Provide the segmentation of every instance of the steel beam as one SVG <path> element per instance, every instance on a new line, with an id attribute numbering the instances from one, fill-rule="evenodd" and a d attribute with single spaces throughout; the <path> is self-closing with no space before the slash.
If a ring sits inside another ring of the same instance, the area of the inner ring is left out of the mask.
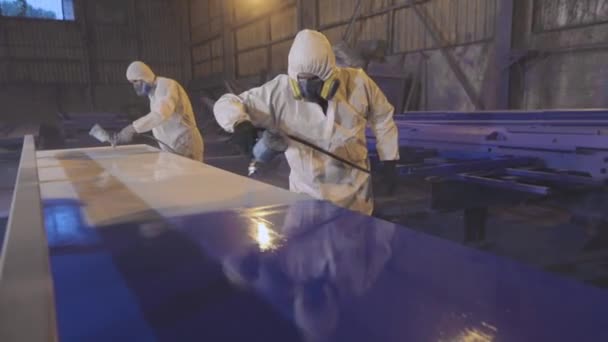
<path id="1" fill-rule="evenodd" d="M 570 185 L 589 186 L 596 187 L 605 185 L 604 181 L 595 179 L 588 177 L 566 174 L 555 173 L 524 169 L 516 169 L 510 168 L 505 170 L 506 174 L 531 180 L 535 180 L 553 183 L 558 183 L 561 185 Z"/>
<path id="2" fill-rule="evenodd" d="M 508 190 L 538 195 L 547 195 L 551 194 L 551 188 L 544 186 L 535 185 L 517 182 L 518 181 L 510 181 L 499 179 L 468 174 L 460 174 L 456 176 L 459 180 L 498 189 Z"/>
<path id="3" fill-rule="evenodd" d="M 425 164 L 421 165 L 401 165 L 397 167 L 398 174 L 401 176 L 422 176 L 426 177 L 433 176 L 450 176 L 465 172 L 482 171 L 527 166 L 536 163 L 538 159 L 524 157 L 522 158 L 514 158 L 506 157 L 504 158 L 498 158 L 477 160 L 454 162 L 448 162 L 435 165 L 429 165 Z"/>

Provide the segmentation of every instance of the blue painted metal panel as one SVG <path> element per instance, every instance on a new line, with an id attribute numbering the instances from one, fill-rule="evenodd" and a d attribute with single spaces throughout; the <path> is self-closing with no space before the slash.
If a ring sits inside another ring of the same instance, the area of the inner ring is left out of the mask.
<path id="1" fill-rule="evenodd" d="M 61 340 L 114 341 L 201 341 L 298 341 L 304 334 L 314 338 L 335 341 L 418 341 L 463 340 L 477 335 L 498 341 L 608 341 L 608 292 L 555 276 L 503 259 L 316 201 L 303 201 L 293 205 L 243 210 L 232 210 L 102 227 L 87 227 L 75 210 L 52 210 L 53 203 L 47 203 L 48 212 L 74 213 L 73 229 L 52 229 L 52 214 L 46 216 L 51 243 L 50 248 L 60 329 Z M 93 238 L 74 238 L 74 231 L 94 232 Z M 150 232 L 150 224 L 157 224 Z"/>
<path id="2" fill-rule="evenodd" d="M 502 169 L 516 167 L 526 166 L 534 164 L 536 160 L 532 158 L 521 157 L 515 158 L 504 157 L 502 158 L 492 158 L 477 160 L 471 160 L 455 162 L 446 162 L 435 165 L 421 164 L 423 165 L 402 165 L 398 166 L 397 171 L 400 176 L 421 176 L 425 177 L 432 176 L 447 176 L 454 175 L 465 172 Z"/>

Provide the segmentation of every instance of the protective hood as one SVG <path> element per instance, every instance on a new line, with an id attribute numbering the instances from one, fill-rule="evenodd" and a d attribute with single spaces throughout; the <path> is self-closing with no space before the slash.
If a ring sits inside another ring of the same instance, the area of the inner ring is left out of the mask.
<path id="1" fill-rule="evenodd" d="M 291 79 L 297 80 L 298 73 L 310 73 L 320 78 L 325 81 L 332 75 L 336 67 L 336 59 L 330 43 L 324 34 L 313 30 L 302 30 L 296 35 L 288 56 L 288 73 Z"/>
<path id="2" fill-rule="evenodd" d="M 129 81 L 136 81 L 140 80 L 145 82 L 149 84 L 153 83 L 156 77 L 154 73 L 151 68 L 144 63 L 139 61 L 135 61 L 129 65 L 127 71 L 126 76 Z"/>

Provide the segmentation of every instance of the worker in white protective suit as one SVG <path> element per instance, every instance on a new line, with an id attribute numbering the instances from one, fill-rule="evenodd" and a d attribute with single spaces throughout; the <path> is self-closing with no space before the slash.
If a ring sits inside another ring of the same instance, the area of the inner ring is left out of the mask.
<path id="1" fill-rule="evenodd" d="M 165 151 L 169 151 L 197 161 L 202 161 L 204 149 L 203 139 L 197 127 L 191 103 L 187 94 L 181 85 L 174 80 L 156 76 L 150 68 L 142 62 L 136 61 L 129 66 L 126 74 L 127 78 L 132 84 L 138 96 L 148 96 L 150 101 L 150 113 L 142 117 L 120 131 L 115 138 L 116 143 L 123 144 L 131 142 L 135 134 L 152 131 L 155 138 L 163 143 L 159 147 Z"/>
<path id="2" fill-rule="evenodd" d="M 288 75 L 280 75 L 266 84 L 238 95 L 226 94 L 217 101 L 214 107 L 215 117 L 223 129 L 234 134 L 233 141 L 249 153 L 254 145 L 256 136 L 255 126 L 295 136 L 328 151 L 365 169 L 370 169 L 365 130 L 368 124 L 377 138 L 377 150 L 384 167 L 385 183 L 396 183 L 395 164 L 399 158 L 398 132 L 393 119 L 394 109 L 380 89 L 361 69 L 337 68 L 331 45 L 322 33 L 310 30 L 303 30 L 296 35 L 288 57 Z M 367 214 L 372 214 L 373 206 L 370 175 L 298 142 L 289 139 L 285 154 L 291 169 L 290 178 L 290 191 L 307 194 L 317 199 L 329 200 L 337 205 Z"/>

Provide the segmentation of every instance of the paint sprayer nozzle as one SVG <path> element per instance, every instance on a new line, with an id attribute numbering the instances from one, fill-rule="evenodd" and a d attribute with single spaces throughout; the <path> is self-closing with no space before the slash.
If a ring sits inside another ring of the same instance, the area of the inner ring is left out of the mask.
<path id="1" fill-rule="evenodd" d="M 105 130 L 98 124 L 95 124 L 89 132 L 89 135 L 101 142 L 107 142 L 111 144 L 114 148 L 115 145 L 109 133 Z"/>

